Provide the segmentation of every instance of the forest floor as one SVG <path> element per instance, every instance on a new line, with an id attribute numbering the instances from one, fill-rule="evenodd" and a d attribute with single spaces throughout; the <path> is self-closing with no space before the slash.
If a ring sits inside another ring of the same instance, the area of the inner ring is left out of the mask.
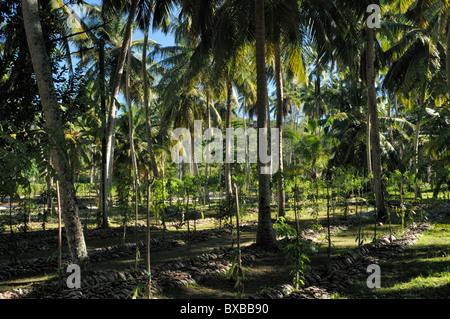
<path id="1" fill-rule="evenodd" d="M 424 209 L 405 221 L 403 228 L 399 217 L 392 216 L 391 223 L 377 224 L 373 221 L 373 209 L 369 205 L 355 215 L 358 205 L 350 204 L 348 214 L 344 218 L 342 209 L 330 212 L 331 248 L 328 253 L 326 206 L 321 206 L 317 217 L 304 212 L 300 219 L 302 237 L 315 245 L 317 252 L 307 253 L 309 260 L 301 290 L 296 292 L 293 286 L 292 264 L 287 262 L 286 253 L 278 248 L 267 249 L 255 245 L 257 213 L 255 208 L 248 209 L 243 214 L 240 230 L 240 242 L 242 249 L 242 264 L 245 276 L 243 283 L 243 298 L 256 298 L 267 299 L 290 298 L 388 299 L 395 298 L 445 299 L 450 297 L 450 205 L 443 200 L 421 204 Z M 94 229 L 94 221 L 82 217 L 92 270 L 89 274 L 82 273 L 82 288 L 75 290 L 65 287 L 66 268 L 70 261 L 65 239 L 63 243 L 63 259 L 62 280 L 64 288 L 59 289 L 57 271 L 57 234 L 55 218 L 50 219 L 45 232 L 40 228 L 41 222 L 31 220 L 30 226 L 34 228 L 25 233 L 16 231 L 12 238 L 6 225 L 0 237 L 0 299 L 37 298 L 94 298 L 98 299 L 147 297 L 148 277 L 146 273 L 146 248 L 145 215 L 140 216 L 141 226 L 135 229 L 131 222 L 124 234 L 119 215 L 111 217 L 111 229 Z M 227 272 L 232 265 L 232 258 L 236 245 L 236 229 L 222 227 L 214 217 L 216 206 L 204 209 L 204 218 L 190 223 L 188 232 L 186 225 L 178 229 L 170 222 L 165 232 L 160 224 L 154 221 L 151 233 L 152 298 L 165 299 L 234 299 L 237 294 L 234 280 L 228 278 Z M 371 264 L 378 264 L 381 270 L 381 288 L 371 289 L 367 287 L 367 267 Z M 295 226 L 293 212 L 288 209 L 287 218 L 290 225 Z M 138 244 L 138 267 L 136 271 L 136 236 Z M 279 237 L 278 242 L 285 245 L 288 239 Z M 3 211 L 0 215 L 7 221 L 8 214 Z M 358 246 L 358 236 L 365 240 Z M 419 216 L 429 220 L 419 220 Z"/>

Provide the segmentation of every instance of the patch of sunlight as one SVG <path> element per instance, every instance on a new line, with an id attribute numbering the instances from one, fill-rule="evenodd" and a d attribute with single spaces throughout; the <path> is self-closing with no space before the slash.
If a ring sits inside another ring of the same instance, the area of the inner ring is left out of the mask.
<path id="1" fill-rule="evenodd" d="M 415 290 L 421 290 L 429 288 L 435 289 L 439 289 L 439 287 L 444 286 L 449 284 L 450 280 L 450 272 L 443 272 L 439 273 L 434 273 L 429 276 L 420 276 L 413 278 L 407 282 L 401 282 L 394 285 L 390 287 L 381 288 L 376 291 L 380 293 L 386 292 L 390 292 L 391 293 L 396 292 L 400 293 Z"/>

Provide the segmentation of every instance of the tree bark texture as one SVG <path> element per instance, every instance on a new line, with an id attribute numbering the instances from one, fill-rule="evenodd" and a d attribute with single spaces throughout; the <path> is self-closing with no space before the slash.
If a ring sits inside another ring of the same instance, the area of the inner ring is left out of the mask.
<path id="1" fill-rule="evenodd" d="M 226 197 L 227 205 L 231 205 L 232 190 L 231 169 L 231 165 L 228 160 L 225 163 L 225 177 Z M 230 80 L 227 80 L 227 110 L 226 127 L 227 129 L 231 128 L 232 106 L 232 84 Z M 227 153 L 232 151 L 233 149 L 230 144 L 230 150 L 227 146 Z M 228 153 L 227 156 L 227 160 L 229 156 L 229 154 Z M 234 145 L 234 140 L 233 143 Z"/>
<path id="2" fill-rule="evenodd" d="M 381 161 L 381 151 L 379 121 L 376 98 L 375 83 L 374 56 L 374 32 L 372 28 L 367 28 L 367 54 L 366 61 L 368 104 L 368 110 L 370 117 L 371 131 L 372 153 L 373 184 L 373 189 L 375 196 L 378 218 L 383 219 L 386 215 L 386 210 L 383 197 L 382 188 Z"/>
<path id="3" fill-rule="evenodd" d="M 278 138 L 279 142 L 278 149 L 278 154 L 279 161 L 278 172 L 279 176 L 278 181 L 277 197 L 278 207 L 278 217 L 285 217 L 285 192 L 284 187 L 283 164 L 283 136 L 282 132 L 283 116 L 284 115 L 283 108 L 284 96 L 283 87 L 283 83 L 281 65 L 281 57 L 280 42 L 278 41 L 275 48 L 275 73 L 277 101 L 277 113 L 276 126 L 278 130 Z"/>
<path id="4" fill-rule="evenodd" d="M 255 0 L 255 27 L 256 49 L 257 83 L 257 98 L 258 130 L 268 128 L 267 110 L 268 104 L 268 98 L 266 74 L 265 41 L 265 4 L 264 0 Z M 258 168 L 259 190 L 259 201 L 258 224 L 256 243 L 262 246 L 272 246 L 275 242 L 275 237 L 272 225 L 270 206 L 270 175 L 261 173 L 261 168 L 268 168 L 270 164 L 265 164 L 261 162 L 260 153 L 261 141 L 258 133 Z M 267 150 L 262 151 L 267 152 Z"/>
<path id="5" fill-rule="evenodd" d="M 43 108 L 46 127 L 48 131 L 51 150 L 51 158 L 58 177 L 61 199 L 61 211 L 64 221 L 66 234 L 69 248 L 73 262 L 84 268 L 89 266 L 88 256 L 79 215 L 75 189 L 72 181 L 65 143 L 64 124 L 59 116 L 60 112 L 50 64 L 46 51 L 42 29 L 39 16 L 39 9 L 38 0 L 22 0 L 23 16 L 28 45 L 38 86 L 41 101 Z"/>
<path id="6" fill-rule="evenodd" d="M 447 33 L 447 37 L 446 56 L 446 64 L 447 78 L 448 84 L 450 87 L 450 17 L 448 21 Z M 450 98 L 450 90 L 449 88 L 448 95 L 449 100 Z"/>

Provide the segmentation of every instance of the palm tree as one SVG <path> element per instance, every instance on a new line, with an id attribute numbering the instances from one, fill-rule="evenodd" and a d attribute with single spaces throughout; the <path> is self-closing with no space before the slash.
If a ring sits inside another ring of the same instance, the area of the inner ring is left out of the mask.
<path id="1" fill-rule="evenodd" d="M 301 51 L 302 41 L 300 21 L 300 8 L 297 1 L 274 1 L 268 8 L 270 20 L 266 21 L 267 29 L 267 38 L 273 55 L 274 73 L 277 100 L 276 105 L 276 127 L 279 133 L 278 137 L 278 148 L 276 156 L 278 157 L 278 166 L 277 181 L 278 187 L 277 191 L 278 205 L 278 216 L 285 216 L 285 198 L 283 168 L 283 141 L 282 126 L 284 114 L 283 109 L 285 104 L 283 78 L 282 61 L 287 65 L 287 72 L 300 79 L 304 76 L 303 61 Z"/>
<path id="2" fill-rule="evenodd" d="M 205 118 L 207 113 L 206 108 L 206 99 L 200 86 L 199 77 L 191 78 L 190 60 L 192 56 L 193 49 L 186 39 L 180 39 L 178 45 L 171 47 L 156 49 L 153 54 L 165 57 L 163 60 L 159 61 L 156 71 L 160 73 L 162 78 L 157 86 L 157 90 L 161 91 L 160 98 L 163 106 L 160 130 L 168 130 L 172 124 L 174 128 L 187 128 L 190 132 L 190 144 L 191 150 L 186 150 L 190 157 L 190 168 L 194 176 L 199 176 L 198 161 L 199 154 L 196 154 L 195 139 L 195 121 L 200 120 Z M 200 185 L 196 185 L 201 203 L 203 198 Z M 181 32 L 185 25 L 182 23 L 175 27 Z M 183 136 L 183 139 L 187 137 Z"/>
<path id="3" fill-rule="evenodd" d="M 450 9 L 450 2 L 447 0 L 412 0 L 404 1 L 396 0 L 394 3 L 400 2 L 400 13 L 411 20 L 416 21 L 420 28 L 425 29 L 430 29 L 430 26 L 434 24 L 436 28 L 432 28 L 434 33 L 433 37 L 437 37 L 433 41 L 445 43 L 445 70 L 447 73 L 447 82 L 450 86 Z M 448 93 L 450 96 L 450 89 Z"/>
<path id="4" fill-rule="evenodd" d="M 73 261 L 82 267 L 88 268 L 89 264 L 88 255 L 81 225 L 74 186 L 71 180 L 69 164 L 64 155 L 66 152 L 64 140 L 63 124 L 58 116 L 59 112 L 58 102 L 55 89 L 53 82 L 52 71 L 47 57 L 42 28 L 40 22 L 38 0 L 24 0 L 22 3 L 24 22 L 29 47 L 39 89 L 39 92 L 44 111 L 44 115 L 48 131 L 50 132 L 49 137 L 51 148 L 51 158 L 57 173 L 61 196 L 62 210 L 69 247 Z"/>
<path id="5" fill-rule="evenodd" d="M 255 46 L 256 50 L 257 90 L 257 99 L 256 106 L 258 117 L 258 130 L 263 130 L 268 128 L 267 110 L 268 104 L 268 96 L 266 76 L 266 59 L 265 54 L 266 50 L 265 37 L 265 0 L 255 0 L 255 36 L 256 42 Z M 270 206 L 270 175 L 267 174 L 268 166 L 261 161 L 261 153 L 268 150 L 261 150 L 261 137 L 267 139 L 267 135 L 263 136 L 258 133 L 258 169 L 259 191 L 259 202 L 258 225 L 256 244 L 263 246 L 271 246 L 275 243 L 275 238 L 272 224 Z M 270 145 L 266 141 L 265 145 Z"/>
<path id="6" fill-rule="evenodd" d="M 106 151 L 107 155 L 106 169 L 108 182 L 110 185 L 112 182 L 112 168 L 113 170 L 112 161 L 114 152 L 115 134 L 115 130 L 117 118 L 117 102 L 119 95 L 120 86 L 125 64 L 126 56 L 130 49 L 133 25 L 139 2 L 139 0 L 132 0 L 130 11 L 127 21 L 121 50 L 114 73 L 111 88 L 111 95 L 109 103 L 108 120 L 106 129 L 107 143 Z"/>
<path id="7" fill-rule="evenodd" d="M 435 38 L 436 30 L 442 27 L 442 21 L 439 22 L 439 17 L 446 19 L 445 14 L 438 14 L 433 5 L 439 4 L 438 1 L 432 5 L 419 0 L 416 6 L 403 9 L 405 16 L 414 18 L 406 22 L 404 16 L 397 16 L 393 22 L 397 24 L 397 28 L 402 30 L 399 39 L 386 53 L 392 62 L 391 66 L 385 78 L 383 85 L 388 92 L 397 92 L 411 99 L 416 100 L 418 105 L 417 112 L 417 120 L 415 129 L 413 149 L 413 160 L 416 174 L 415 197 L 420 198 L 421 192 L 417 182 L 419 171 L 419 150 L 421 126 L 426 103 L 433 91 L 436 83 L 444 83 L 446 79 L 442 74 L 445 50 L 439 38 Z M 432 15 L 426 14 L 427 11 L 431 11 Z"/>
<path id="8" fill-rule="evenodd" d="M 80 65 L 83 66 L 92 61 L 96 70 L 90 70 L 86 72 L 87 77 L 93 82 L 95 77 L 97 83 L 94 87 L 93 91 L 101 101 L 101 116 L 103 128 L 107 126 L 105 117 L 106 111 L 105 80 L 106 76 L 105 69 L 104 41 L 103 37 L 106 24 L 101 16 L 101 11 L 100 7 L 89 4 L 82 0 L 77 2 L 77 5 L 85 11 L 85 18 L 96 24 L 91 27 L 68 5 L 60 0 L 51 0 L 49 3 L 52 9 L 61 13 L 63 18 L 59 27 L 64 36 L 60 39 L 63 43 L 63 46 L 66 53 L 66 60 L 69 67 L 69 72 L 73 75 L 73 67 L 72 56 L 78 57 L 81 61 Z M 108 227 L 108 222 L 106 210 L 107 205 L 106 192 L 106 138 L 102 132 L 102 147 L 101 182 L 99 208 L 102 218 L 102 224 L 104 228 Z M 71 48 L 70 43 L 79 49 L 77 52 L 71 52 Z M 68 29 L 71 34 L 66 34 Z"/>
<path id="9" fill-rule="evenodd" d="M 347 9 L 341 11 L 349 13 L 345 15 L 350 19 L 350 29 L 346 28 L 349 34 L 353 34 L 352 41 L 347 43 L 347 41 L 342 44 L 350 44 L 350 48 L 349 52 L 353 53 L 357 52 L 361 52 L 361 57 L 365 58 L 365 66 L 357 60 L 356 65 L 357 75 L 364 74 L 368 100 L 368 113 L 367 122 L 370 123 L 370 130 L 367 135 L 367 152 L 368 170 L 372 169 L 373 174 L 372 187 L 375 196 L 378 219 L 382 219 L 386 217 L 386 209 L 383 198 L 382 186 L 381 155 L 381 148 L 379 132 L 379 120 L 376 96 L 375 81 L 376 78 L 375 69 L 379 63 L 381 56 L 378 54 L 377 64 L 375 64 L 375 51 L 379 52 L 379 43 L 375 39 L 375 30 L 367 26 L 359 30 L 354 27 L 358 24 L 358 21 L 365 20 L 366 15 L 366 11 L 369 5 L 376 4 L 380 2 L 360 1 L 348 0 L 342 6 Z M 350 65 L 352 64 L 351 59 L 348 54 L 340 50 L 339 56 L 342 61 L 346 61 Z M 341 44 L 338 48 L 344 48 Z M 361 45 L 365 43 L 365 48 Z M 357 38 L 360 39 L 358 44 Z M 362 71 L 365 70 L 365 75 Z"/>
<path id="10" fill-rule="evenodd" d="M 148 150 L 150 157 L 151 165 L 151 169 L 155 178 L 159 177 L 159 173 L 156 164 L 155 156 L 153 146 L 152 140 L 151 125 L 149 107 L 149 95 L 147 61 L 147 53 L 149 33 L 149 21 L 146 22 L 144 28 L 145 32 L 144 33 L 144 44 L 142 58 L 143 85 L 144 95 L 143 103 L 144 103 L 146 123 L 147 140 L 148 146 Z"/>
<path id="11" fill-rule="evenodd" d="M 447 29 L 446 33 L 447 33 L 446 54 L 446 65 L 447 79 L 447 83 L 450 88 L 450 18 L 447 17 L 448 21 Z M 450 90 L 449 88 L 448 95 L 449 100 L 450 98 Z M 449 10 L 445 11 L 448 12 L 448 11 Z"/>
<path id="12" fill-rule="evenodd" d="M 122 66 L 122 62 L 124 51 L 124 47 L 128 44 L 125 40 L 127 34 L 123 35 L 123 22 L 122 17 L 119 13 L 124 9 L 123 3 L 111 1 L 105 2 L 101 8 L 97 7 L 91 8 L 88 17 L 91 22 L 101 26 L 93 31 L 72 11 L 65 4 L 59 4 L 65 11 L 69 19 L 79 22 L 77 26 L 85 29 L 89 39 L 101 47 L 102 40 L 107 40 L 109 49 L 113 44 L 113 48 L 108 52 L 113 61 L 113 65 L 116 65 L 116 69 L 109 72 L 116 72 L 110 76 L 112 90 L 119 93 L 121 87 L 124 94 L 127 89 L 123 82 L 118 77 L 118 72 Z M 139 23 L 139 26 L 146 31 L 144 42 L 142 64 L 139 66 L 142 71 L 144 87 L 144 106 L 148 111 L 148 96 L 149 92 L 148 85 L 147 57 L 149 21 L 153 10 L 153 3 L 148 1 L 140 1 L 138 4 L 134 3 L 129 8 L 131 15 L 135 10 L 135 15 Z M 115 120 L 111 120 L 114 115 L 117 111 L 111 101 L 118 98 L 114 97 L 110 102 L 108 126 L 107 131 L 109 138 L 108 142 L 109 150 L 105 149 L 103 153 L 108 153 L 111 157 L 113 153 L 114 143 L 113 127 Z M 88 65 L 92 60 L 96 60 L 100 58 L 95 55 L 93 50 L 84 48 L 77 52 L 81 59 L 81 65 Z M 148 145 L 152 169 L 154 176 L 158 176 L 153 151 L 151 133 L 151 124 L 148 120 Z M 106 202 L 101 205 L 104 212 L 104 217 L 103 226 L 106 228 L 108 224 L 106 210 Z M 98 78 L 98 72 L 91 68 L 87 73 L 93 78 Z M 131 33 L 133 29 L 132 24 L 128 23 L 124 31 Z M 139 67 L 134 56 L 131 64 L 134 68 Z M 112 169 L 110 157 L 106 157 L 107 167 Z M 131 42 L 133 46 L 140 46 L 142 41 Z M 108 182 L 106 183 L 111 184 L 111 174 L 106 173 Z M 100 82 L 103 83 L 105 76 L 101 76 Z M 106 19 L 109 23 L 100 23 Z M 102 194 L 108 191 L 102 188 Z M 157 27 L 155 20 L 153 28 Z M 128 19 L 132 21 L 133 16 Z M 56 2 L 60 3 L 62 1 L 58 0 Z M 99 60 L 104 63 L 104 59 Z M 107 196 L 101 196 L 106 199 Z M 87 44 L 83 44 L 85 48 Z M 123 73 L 124 66 L 121 71 Z"/>
<path id="13" fill-rule="evenodd" d="M 242 115 L 244 131 L 245 136 L 247 136 L 247 123 L 246 116 L 254 105 L 256 101 L 256 82 L 254 56 L 254 51 L 251 45 L 249 43 L 242 48 L 242 53 L 239 53 L 239 56 L 237 68 L 239 71 L 236 78 L 236 87 L 239 94 L 239 100 L 241 104 L 240 111 Z M 249 189 L 250 183 L 250 164 L 248 139 L 246 137 L 244 142 L 245 154 L 245 167 L 247 183 L 247 190 Z"/>
<path id="14" fill-rule="evenodd" d="M 374 59 L 374 37 L 375 37 L 373 28 L 367 28 L 367 44 L 366 67 L 366 74 L 367 84 L 366 84 L 368 100 L 368 108 L 370 119 L 371 128 L 372 156 L 373 173 L 374 177 L 373 182 L 378 218 L 383 219 L 386 215 L 386 209 L 384 203 L 382 188 L 381 163 L 381 150 L 379 134 L 380 130 L 379 125 L 378 109 L 376 101 Z"/>

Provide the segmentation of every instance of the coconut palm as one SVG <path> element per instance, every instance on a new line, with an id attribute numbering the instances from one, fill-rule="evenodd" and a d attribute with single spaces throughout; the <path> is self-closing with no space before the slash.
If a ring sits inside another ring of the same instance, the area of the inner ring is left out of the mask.
<path id="1" fill-rule="evenodd" d="M 425 12 L 431 10 L 430 5 L 419 1 L 416 6 L 404 11 L 406 16 L 415 18 L 404 23 L 404 17 L 398 17 L 397 23 L 402 27 L 400 39 L 385 53 L 393 61 L 384 81 L 384 88 L 389 92 L 397 92 L 410 101 L 406 105 L 412 110 L 414 104 L 417 104 L 417 117 L 413 148 L 413 161 L 415 166 L 416 176 L 415 194 L 416 198 L 421 197 L 420 189 L 417 183 L 417 179 L 419 174 L 419 154 L 420 134 L 422 121 L 426 104 L 436 83 L 445 83 L 446 79 L 444 75 L 445 54 L 445 50 L 440 41 L 440 37 L 434 37 L 435 31 L 441 27 L 437 14 L 432 10 L 433 15 L 429 15 Z"/>
<path id="2" fill-rule="evenodd" d="M 356 63 L 358 74 L 362 74 L 366 85 L 367 95 L 368 123 L 370 123 L 370 131 L 368 127 L 367 142 L 367 149 L 368 169 L 373 171 L 372 189 L 375 195 L 377 211 L 379 220 L 386 217 L 386 209 L 383 198 L 382 185 L 381 145 L 379 136 L 380 128 L 375 85 L 376 75 L 375 68 L 380 66 L 381 55 L 379 50 L 380 46 L 378 41 L 376 41 L 375 32 L 373 28 L 367 26 L 359 30 L 355 27 L 351 27 L 352 32 L 348 33 L 353 35 L 350 42 L 344 42 L 350 45 L 350 52 L 354 53 L 361 52 L 360 57 L 364 59 L 364 63 Z M 340 11 L 349 13 L 345 15 L 350 19 L 349 26 L 356 26 L 359 21 L 365 23 L 368 16 L 366 12 L 369 5 L 379 5 L 379 2 L 361 1 L 348 0 L 342 5 L 345 9 Z M 348 66 L 353 64 L 349 62 L 347 54 L 340 50 L 339 58 L 343 61 L 348 61 Z M 375 57 L 375 52 L 377 52 L 377 60 Z M 359 42 L 353 41 L 359 39 Z M 361 45 L 365 43 L 365 47 Z"/>
<path id="3" fill-rule="evenodd" d="M 107 142 L 106 153 L 107 157 L 106 168 L 106 175 L 108 179 L 108 183 L 111 184 L 112 180 L 112 169 L 113 171 L 112 161 L 114 152 L 115 134 L 115 130 L 117 118 L 117 102 L 119 95 L 120 86 L 125 65 L 126 56 L 130 49 L 133 25 L 139 2 L 138 0 L 132 0 L 132 3 L 126 25 L 122 46 L 115 70 L 112 77 L 111 94 L 108 112 L 108 120 L 106 130 Z"/>
<path id="4" fill-rule="evenodd" d="M 266 59 L 265 55 L 266 49 L 265 41 L 266 37 L 265 26 L 265 0 L 254 0 L 255 8 L 255 36 L 256 42 L 255 46 L 256 58 L 257 82 L 257 99 L 256 106 L 258 118 L 258 129 L 263 130 L 268 128 L 267 110 L 268 104 L 268 96 L 266 76 Z M 275 238 L 272 226 L 270 207 L 270 177 L 267 171 L 268 166 L 261 161 L 261 153 L 268 150 L 261 150 L 262 143 L 261 138 L 267 138 L 258 133 L 258 152 L 259 208 L 258 221 L 257 244 L 265 246 L 270 246 L 274 244 Z M 265 145 L 269 145 L 266 141 Z"/>
<path id="5" fill-rule="evenodd" d="M 64 219 L 67 238 L 73 261 L 83 267 L 89 267 L 88 255 L 81 225 L 78 208 L 76 201 L 76 193 L 71 179 L 69 167 L 67 160 L 64 156 L 65 152 L 63 124 L 58 116 L 58 102 L 53 80 L 51 67 L 47 58 L 44 39 L 40 22 L 38 1 L 34 0 L 24 0 L 22 3 L 25 28 L 29 47 L 39 89 L 40 96 L 44 111 L 44 115 L 48 131 L 52 132 L 49 136 L 51 147 L 51 155 L 54 166 L 58 175 L 58 180 L 60 188 L 62 208 L 62 215 Z"/>
<path id="6" fill-rule="evenodd" d="M 178 45 L 171 47 L 162 48 L 155 50 L 153 54 L 162 56 L 164 59 L 159 62 L 159 66 L 155 66 L 157 72 L 161 74 L 162 78 L 155 88 L 160 92 L 160 97 L 162 108 L 162 114 L 160 130 L 169 130 L 172 125 L 175 128 L 187 128 L 190 132 L 191 150 L 186 150 L 190 157 L 190 167 L 195 176 L 199 176 L 198 161 L 197 157 L 202 155 L 195 153 L 194 138 L 195 121 L 205 119 L 207 114 L 206 105 L 206 98 L 200 85 L 199 78 L 191 78 L 190 60 L 194 50 L 184 38 L 179 38 Z M 174 27 L 181 33 L 185 27 L 184 22 L 180 22 Z M 202 200 L 201 190 L 198 184 L 199 198 Z"/>
<path id="7" fill-rule="evenodd" d="M 276 156 L 278 157 L 278 176 L 277 180 L 278 187 L 277 191 L 278 207 L 278 216 L 285 216 L 285 198 L 283 168 L 283 141 L 282 126 L 284 114 L 283 109 L 285 104 L 283 78 L 282 61 L 287 67 L 287 72 L 301 82 L 305 80 L 305 73 L 302 54 L 303 35 L 300 30 L 301 30 L 300 8 L 297 1 L 275 1 L 267 9 L 270 13 L 271 20 L 266 23 L 270 31 L 268 33 L 268 41 L 271 45 L 273 53 L 274 75 L 277 99 L 276 106 L 276 127 L 279 133 L 278 137 L 278 148 Z"/>

